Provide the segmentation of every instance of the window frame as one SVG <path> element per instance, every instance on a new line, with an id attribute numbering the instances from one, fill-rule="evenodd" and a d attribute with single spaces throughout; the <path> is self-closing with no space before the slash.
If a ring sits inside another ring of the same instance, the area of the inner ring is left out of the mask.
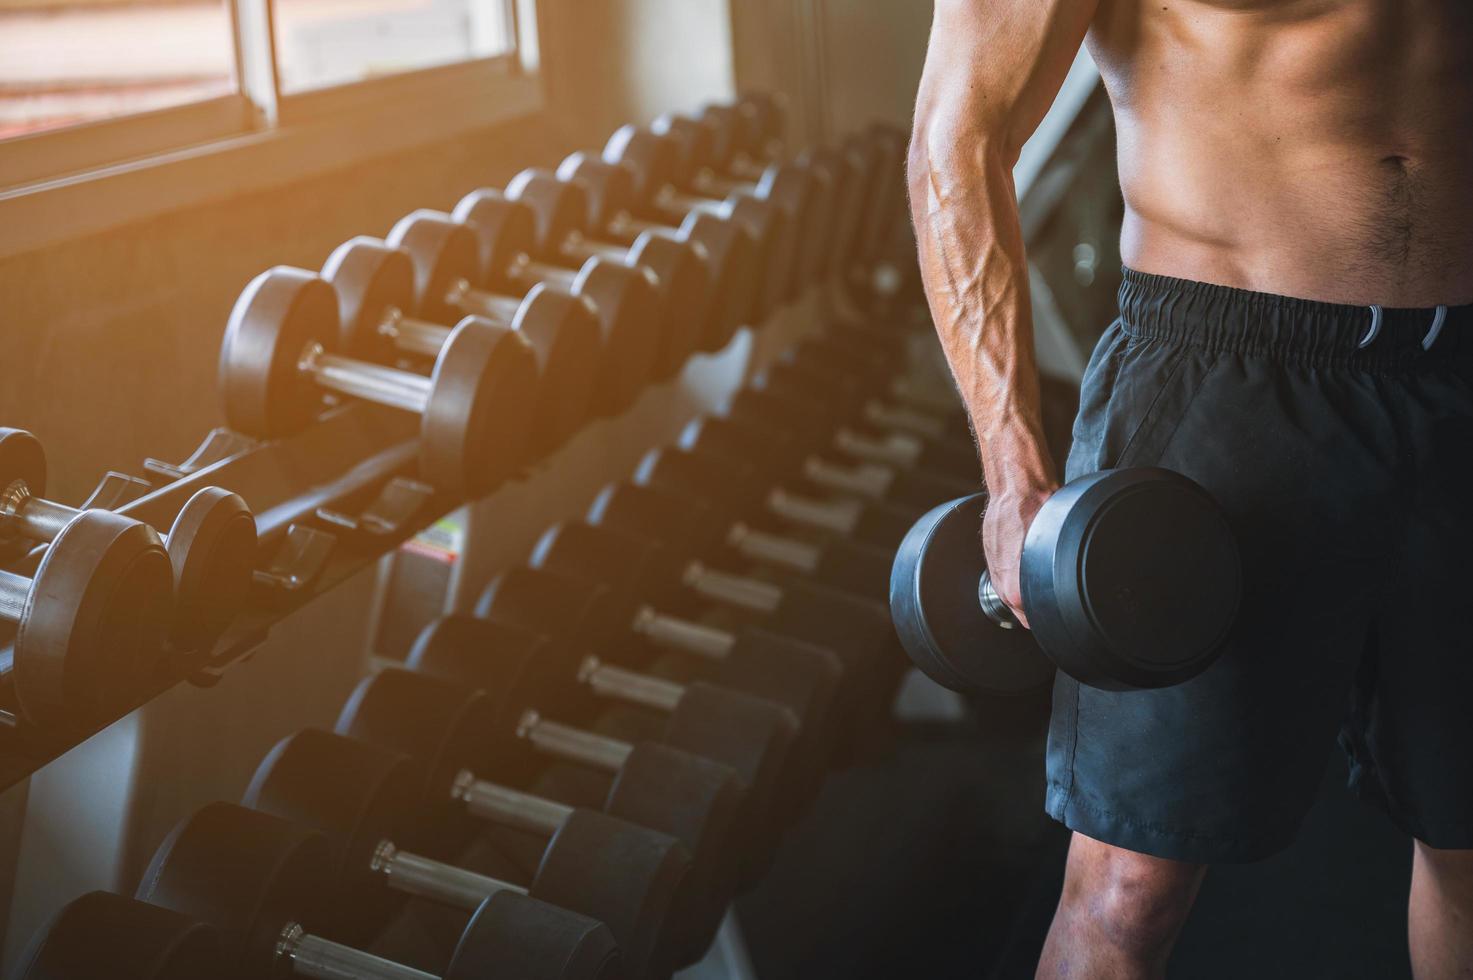
<path id="1" fill-rule="evenodd" d="M 232 20 L 236 92 L 210 99 L 0 140 L 0 257 L 215 198 L 299 180 L 369 159 L 540 112 L 543 104 L 535 23 L 535 0 L 508 0 L 506 6 L 512 51 L 295 93 L 281 93 L 275 47 L 273 0 L 228 0 Z"/>

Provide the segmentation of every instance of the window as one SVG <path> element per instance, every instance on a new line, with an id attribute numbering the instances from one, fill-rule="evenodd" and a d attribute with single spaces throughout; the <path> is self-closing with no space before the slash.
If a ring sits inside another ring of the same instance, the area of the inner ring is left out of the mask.
<path id="1" fill-rule="evenodd" d="M 402 90 L 428 105 L 438 84 L 441 104 L 454 92 L 478 92 L 518 73 L 519 10 L 530 0 L 0 0 L 0 191 L 188 147 L 200 146 L 275 124 L 279 118 L 293 124 L 380 106 L 390 75 L 417 74 Z M 374 91 L 353 99 L 341 90 L 371 80 Z M 475 122 L 463 111 L 442 121 L 447 129 Z M 459 74 L 436 80 L 426 69 L 450 70 Z M 482 113 L 495 114 L 495 100 L 482 100 Z"/>
<path id="2" fill-rule="evenodd" d="M 284 94 L 360 81 L 410 70 L 507 54 L 515 50 L 511 8 L 507 0 L 277 0 L 273 9 L 280 85 Z"/>
<path id="3" fill-rule="evenodd" d="M 119 3 L 0 0 L 0 138 L 9 137 L 225 96 L 235 92 L 234 51 L 230 10 L 224 0 L 186 0 Z"/>

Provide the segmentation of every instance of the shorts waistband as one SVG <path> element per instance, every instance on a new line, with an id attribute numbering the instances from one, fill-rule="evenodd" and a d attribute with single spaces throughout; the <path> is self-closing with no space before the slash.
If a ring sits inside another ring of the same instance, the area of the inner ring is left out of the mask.
<path id="1" fill-rule="evenodd" d="M 1140 272 L 1127 268 L 1118 294 L 1122 325 L 1131 336 L 1169 340 L 1219 350 L 1357 366 L 1372 370 L 1409 367 L 1418 362 L 1473 357 L 1473 342 L 1467 334 L 1473 326 L 1473 305 L 1432 308 L 1385 308 L 1326 303 Z"/>

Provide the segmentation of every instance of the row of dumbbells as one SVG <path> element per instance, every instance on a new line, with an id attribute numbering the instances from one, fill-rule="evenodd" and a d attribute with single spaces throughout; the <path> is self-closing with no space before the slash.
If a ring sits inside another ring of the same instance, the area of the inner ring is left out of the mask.
<path id="1" fill-rule="evenodd" d="M 402 668 L 385 669 L 356 689 L 332 731 L 300 731 L 268 754 L 240 805 L 213 803 L 186 820 L 161 846 L 133 901 L 96 892 L 70 905 L 33 947 L 26 978 L 77 979 L 230 975 L 342 977 L 657 977 L 700 958 L 733 895 L 759 878 L 786 827 L 808 806 L 828 767 L 846 760 L 882 721 L 902 666 L 881 599 L 894 540 L 929 501 L 917 487 L 955 484 L 969 438 L 957 418 L 895 408 L 888 393 L 896 352 L 872 334 L 835 332 L 800 345 L 736 398 L 729 414 L 695 421 L 677 445 L 652 451 L 630 479 L 605 488 L 584 518 L 548 530 L 527 561 L 490 582 L 472 614 L 442 618 L 424 630 Z"/>
<path id="2" fill-rule="evenodd" d="M 221 382 L 229 424 L 246 435 L 269 439 L 301 430 L 319 416 L 327 400 L 348 396 L 421 415 L 420 476 L 439 490 L 465 498 L 479 496 L 560 446 L 587 422 L 625 411 L 645 387 L 672 376 L 692 354 L 723 348 L 740 324 L 756 323 L 812 284 L 864 265 L 863 247 L 895 213 L 880 174 L 897 159 L 894 135 L 880 130 L 785 164 L 772 159 L 782 120 L 775 102 L 754 97 L 617 133 L 601 156 L 574 154 L 554 172 L 525 171 L 504 190 L 474 191 L 449 216 L 418 211 L 397 224 L 387 241 L 356 238 L 335 251 L 321 273 L 273 268 L 248 285 L 231 315 L 221 356 Z M 0 664 L 0 684 L 27 723 L 44 727 L 96 724 L 124 712 L 159 685 L 194 671 L 247 600 L 256 553 L 253 520 L 239 496 L 211 487 L 189 502 L 165 538 L 139 522 L 100 510 L 68 508 L 44 499 L 45 458 L 29 433 L 3 429 L 0 433 L 0 564 L 9 564 L 37 543 L 47 548 L 31 575 L 0 572 L 0 619 L 16 625 L 15 643 Z"/>

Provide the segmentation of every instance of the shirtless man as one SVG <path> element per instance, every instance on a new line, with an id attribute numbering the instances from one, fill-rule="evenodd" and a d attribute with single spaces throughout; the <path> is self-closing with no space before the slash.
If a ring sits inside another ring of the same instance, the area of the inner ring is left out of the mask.
<path id="1" fill-rule="evenodd" d="M 1074 830 L 1063 893 L 1039 966 L 1038 977 L 1159 977 L 1209 863 L 1256 860 L 1288 845 L 1312 799 L 1336 736 L 1351 758 L 1352 783 L 1415 840 L 1408 929 L 1417 980 L 1473 977 L 1473 413 L 1473 49 L 1473 1 L 1461 0 L 937 0 L 909 162 L 911 198 L 929 304 L 975 428 L 990 498 L 981 538 L 1000 594 L 1019 610 L 1018 565 L 1025 528 L 1058 481 L 1041 442 L 1026 263 L 1010 172 L 1020 149 L 1048 109 L 1081 43 L 1088 43 L 1114 107 L 1124 202 L 1122 315 L 1103 336 L 1086 373 L 1067 478 L 1112 466 L 1159 465 L 1187 474 L 1212 492 L 1234 523 L 1247 571 L 1242 609 L 1229 649 L 1205 674 L 1173 689 L 1115 694 L 1057 679 L 1047 758 L 1047 811 Z"/>

